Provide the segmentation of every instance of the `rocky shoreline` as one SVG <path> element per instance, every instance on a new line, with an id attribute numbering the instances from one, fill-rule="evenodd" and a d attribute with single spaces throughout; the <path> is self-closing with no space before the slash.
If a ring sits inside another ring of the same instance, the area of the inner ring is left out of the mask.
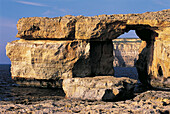
<path id="1" fill-rule="evenodd" d="M 96 101 L 92 101 L 73 99 L 69 99 L 61 97 L 56 98 L 54 97 L 48 98 L 46 99 L 42 97 L 43 98 L 32 98 L 34 101 L 29 98 L 30 99 L 21 100 L 17 100 L 21 102 L 1 101 L 0 102 L 0 113 L 27 113 L 31 114 L 34 113 L 39 114 L 44 113 L 42 114 L 49 113 L 64 113 L 62 114 L 68 113 L 72 113 L 70 114 L 77 113 L 95 114 L 98 113 L 109 113 L 118 114 L 122 113 L 131 114 L 146 114 L 150 113 L 155 114 L 169 114 L 170 112 L 170 92 L 149 90 L 147 91 L 139 94 L 135 97 L 132 99 L 127 100 L 123 101 L 112 102 Z"/>

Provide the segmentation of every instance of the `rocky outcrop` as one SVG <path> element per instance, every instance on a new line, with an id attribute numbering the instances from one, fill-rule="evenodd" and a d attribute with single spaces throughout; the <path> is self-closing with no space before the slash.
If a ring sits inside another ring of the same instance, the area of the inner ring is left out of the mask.
<path id="1" fill-rule="evenodd" d="M 19 40 L 7 44 L 7 54 L 10 58 L 12 63 L 12 67 L 11 71 L 12 73 L 12 77 L 23 77 L 27 78 L 44 79 L 55 79 L 60 77 L 65 78 L 72 78 L 73 76 L 73 72 L 78 72 L 76 73 L 83 76 L 87 76 L 90 75 L 90 67 L 88 67 L 90 63 L 88 59 L 90 54 L 90 46 L 88 42 L 84 41 L 54 41 L 38 40 L 34 41 Z M 87 59 L 85 66 L 80 66 L 84 68 L 79 69 L 83 71 L 72 71 L 75 66 L 76 62 L 82 58 Z"/>
<path id="2" fill-rule="evenodd" d="M 73 78 L 65 79 L 63 82 L 63 90 L 65 91 L 66 95 L 66 97 L 70 98 L 88 100 L 97 100 L 112 101 L 121 100 L 133 97 L 133 90 L 137 81 L 137 80 L 126 78 L 118 78 L 110 76 L 97 76 L 99 77 L 89 78 L 90 77 L 82 78 Z"/>
<path id="3" fill-rule="evenodd" d="M 152 75 L 153 75 L 151 80 L 151 86 L 156 87 L 166 88 L 170 88 L 170 62 L 169 64 L 170 58 L 170 38 L 168 40 L 168 38 L 165 40 L 157 40 L 154 44 L 154 51 L 153 56 L 154 54 L 153 63 L 153 64 L 157 64 L 155 65 L 154 65 L 149 69 Z M 156 76 L 157 75 L 156 79 L 154 76 Z M 170 34 L 168 35 L 170 36 Z"/>
<path id="4" fill-rule="evenodd" d="M 18 40 L 20 41 L 16 41 L 9 43 L 8 42 L 7 48 L 7 52 L 6 52 L 11 61 L 12 66 L 11 67 L 12 78 L 14 78 L 20 84 L 26 84 L 25 81 L 18 81 L 21 79 L 34 80 L 34 83 L 29 83 L 26 85 L 30 85 L 46 87 L 60 87 L 61 85 L 61 81 L 59 80 L 66 78 L 71 78 L 75 72 L 79 75 L 82 76 L 90 75 L 90 68 L 89 66 L 90 62 L 89 58 L 90 52 L 89 53 L 90 46 L 88 42 L 84 41 L 54 41 L 38 40 L 34 41 Z M 81 58 L 85 60 L 81 62 L 87 62 L 83 65 L 79 65 L 77 66 L 82 68 L 83 69 L 78 69 L 74 68 L 79 59 L 81 59 Z M 44 80 L 43 83 L 42 82 L 37 80 Z M 36 84 L 35 82 L 36 79 Z"/>
<path id="5" fill-rule="evenodd" d="M 63 77 L 69 78 L 72 77 L 84 77 L 87 75 L 92 76 L 109 75 L 113 75 L 114 72 L 112 67 L 113 65 L 113 47 L 112 40 L 115 39 L 122 34 L 131 30 L 135 30 L 140 39 L 143 40 L 142 47 L 141 45 L 140 50 L 139 58 L 136 63 L 140 81 L 147 86 L 165 88 L 169 88 L 170 65 L 170 61 L 169 52 L 170 52 L 169 45 L 170 40 L 169 36 L 170 24 L 170 9 L 156 12 L 148 12 L 141 14 L 130 14 L 108 15 L 103 15 L 90 17 L 78 16 L 68 16 L 52 18 L 40 17 L 35 17 L 23 18 L 18 21 L 17 28 L 18 30 L 17 37 L 24 39 L 7 44 L 7 54 L 12 62 L 12 77 L 25 78 L 52 80 L 57 79 L 63 79 Z M 40 49 L 36 48 L 37 43 L 34 42 L 41 42 Z M 47 45 L 51 40 L 56 43 Z M 60 60 L 58 56 L 61 56 L 61 60 Z M 53 45 L 55 51 L 53 51 Z M 70 43 L 68 43 L 68 39 Z"/>
<path id="6" fill-rule="evenodd" d="M 113 62 L 112 64 L 113 58 L 112 54 L 113 49 L 112 48 L 113 44 L 106 42 L 99 42 L 79 41 L 75 40 L 71 41 L 64 41 L 42 40 L 25 40 L 21 39 L 21 40 L 11 42 L 7 44 L 7 55 L 10 59 L 12 64 L 11 69 L 12 77 L 18 84 L 30 86 L 53 87 L 61 87 L 61 83 L 63 79 L 75 77 L 82 77 L 98 75 L 113 75 Z M 101 50 L 106 50 L 111 52 L 108 53 L 101 53 Z M 29 79 L 29 83 L 27 82 Z M 104 60 L 109 59 L 106 61 Z"/>
<path id="7" fill-rule="evenodd" d="M 139 79 L 143 84 L 154 87 L 159 88 L 166 88 L 166 89 L 170 88 L 170 78 L 169 80 L 170 72 L 170 67 L 169 63 L 170 59 L 169 55 L 170 49 L 170 40 L 168 39 L 160 41 L 158 40 L 157 40 L 151 44 L 149 44 L 144 41 L 143 41 L 139 50 L 141 50 L 140 55 L 139 53 L 139 58 L 136 63 L 136 66 L 138 71 Z"/>

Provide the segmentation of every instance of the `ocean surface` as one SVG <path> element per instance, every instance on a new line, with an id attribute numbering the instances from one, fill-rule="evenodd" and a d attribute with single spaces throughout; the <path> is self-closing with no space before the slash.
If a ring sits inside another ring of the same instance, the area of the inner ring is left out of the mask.
<path id="1" fill-rule="evenodd" d="M 53 99 L 57 100 L 64 98 L 65 95 L 62 89 L 57 89 L 43 88 L 25 87 L 21 87 L 14 82 L 11 78 L 10 67 L 12 65 L 6 64 L 0 64 L 0 101 L 12 101 L 18 103 L 22 103 L 27 101 L 25 100 L 30 100 L 35 101 L 40 100 Z M 114 68 L 115 72 L 115 76 L 118 77 L 127 77 L 135 79 L 138 77 L 137 72 L 135 67 L 116 67 Z"/>

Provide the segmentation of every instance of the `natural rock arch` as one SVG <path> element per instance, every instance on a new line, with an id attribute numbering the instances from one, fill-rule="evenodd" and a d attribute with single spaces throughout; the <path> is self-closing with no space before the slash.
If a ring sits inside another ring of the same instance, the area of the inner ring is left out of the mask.
<path id="1" fill-rule="evenodd" d="M 139 59 L 136 64 L 139 74 L 139 78 L 142 83 L 148 86 L 166 88 L 170 87 L 169 79 L 170 73 L 170 59 L 169 54 L 170 50 L 169 41 L 169 28 L 170 22 L 169 18 L 170 14 L 170 9 L 156 12 L 148 12 L 141 14 L 130 14 L 108 15 L 102 15 L 90 17 L 78 16 L 72 16 L 68 15 L 63 17 L 50 18 L 44 17 L 35 17 L 23 18 L 18 21 L 17 28 L 18 30 L 17 37 L 21 38 L 21 40 L 8 43 L 6 48 L 8 57 L 11 59 L 12 67 L 12 77 L 15 78 L 46 79 L 45 80 L 53 79 L 53 80 L 69 78 L 74 77 L 73 75 L 81 76 L 100 75 L 109 75 L 113 74 L 113 68 L 111 68 L 112 55 L 110 53 L 111 48 L 106 47 L 111 47 L 111 43 L 112 39 L 115 39 L 122 34 L 131 30 L 135 30 L 137 35 L 143 40 L 140 50 Z M 81 72 L 77 72 L 78 70 L 73 67 L 77 64 L 82 62 L 77 62 L 82 59 L 89 60 L 86 62 L 84 62 L 86 70 Z M 161 81 L 158 79 L 160 72 L 158 65 L 162 66 L 161 67 L 163 76 Z M 97 66 L 95 66 L 97 60 L 100 60 L 101 64 Z M 99 52 L 93 53 L 93 50 L 100 50 Z M 108 58 L 108 62 L 103 62 L 107 59 L 104 58 Z M 99 56 L 95 56 L 98 54 Z M 90 66 L 89 68 L 86 66 Z"/>

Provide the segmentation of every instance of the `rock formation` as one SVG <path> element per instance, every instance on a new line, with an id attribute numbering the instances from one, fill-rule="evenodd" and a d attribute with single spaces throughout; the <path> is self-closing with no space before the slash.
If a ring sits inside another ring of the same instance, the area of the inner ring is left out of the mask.
<path id="1" fill-rule="evenodd" d="M 82 76 L 89 76 L 91 72 L 89 71 L 91 70 L 89 66 L 90 62 L 89 57 L 90 46 L 88 42 L 84 41 L 50 41 L 42 40 L 30 41 L 24 40 L 20 40 L 18 41 L 14 41 L 8 44 L 7 47 L 7 51 L 9 58 L 10 56 L 12 66 L 11 70 L 12 76 L 15 80 L 18 80 L 20 85 L 21 84 L 25 84 L 23 81 L 19 81 L 21 78 L 23 79 L 36 80 L 37 83 L 32 85 L 39 86 L 43 86 L 52 87 L 59 86 L 59 88 L 61 84 L 59 80 L 62 78 L 62 79 L 67 78 L 72 78 L 74 74 Z M 80 59 L 82 60 L 84 59 L 83 63 L 79 63 Z M 41 82 L 37 80 L 43 80 L 42 84 Z M 28 85 L 30 85 L 29 82 Z"/>
<path id="2" fill-rule="evenodd" d="M 137 80 L 126 78 L 125 77 L 119 78 L 114 77 L 110 76 L 96 76 L 98 77 L 89 78 L 91 77 L 81 78 L 69 78 L 64 80 L 63 83 L 63 90 L 65 91 L 66 97 L 71 98 L 81 99 L 86 100 L 86 99 L 91 100 L 100 100 L 109 101 L 124 100 L 128 98 L 132 98 L 133 96 L 133 91 L 135 83 L 137 83 Z"/>
<path id="3" fill-rule="evenodd" d="M 170 88 L 170 45 L 169 31 L 170 29 L 170 9 L 161 11 L 155 12 L 148 12 L 141 14 L 130 14 L 108 15 L 102 15 L 90 17 L 78 16 L 72 16 L 68 15 L 63 17 L 50 18 L 44 17 L 36 17 L 22 18 L 18 21 L 17 28 L 18 30 L 17 37 L 21 38 L 20 40 L 11 42 L 7 44 L 7 56 L 10 58 L 12 66 L 11 70 L 13 79 L 17 80 L 21 80 L 21 83 L 26 84 L 28 83 L 23 81 L 24 80 L 32 80 L 41 81 L 32 85 L 51 87 L 55 86 L 58 87 L 60 86 L 63 79 L 78 77 L 95 76 L 103 76 L 114 75 L 113 64 L 113 45 L 112 40 L 115 39 L 122 34 L 131 30 L 135 30 L 137 34 L 142 41 L 140 48 L 139 58 L 136 63 L 137 68 L 140 81 L 147 86 L 151 87 L 166 88 Z"/>

